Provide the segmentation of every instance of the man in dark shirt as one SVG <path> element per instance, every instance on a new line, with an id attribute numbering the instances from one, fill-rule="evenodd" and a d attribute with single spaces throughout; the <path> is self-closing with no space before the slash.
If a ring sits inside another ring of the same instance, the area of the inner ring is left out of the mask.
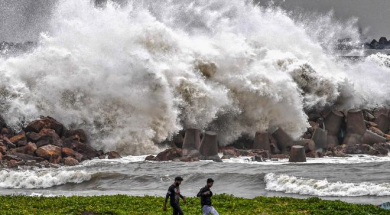
<path id="1" fill-rule="evenodd" d="M 209 215 L 210 213 L 214 215 L 219 215 L 219 214 L 213 206 L 212 207 L 211 197 L 213 194 L 211 190 L 210 189 L 213 185 L 214 180 L 210 178 L 208 179 L 207 180 L 207 184 L 205 187 L 201 188 L 198 194 L 196 195 L 199 197 L 201 197 L 201 203 L 203 214 L 204 215 Z"/>
<path id="2" fill-rule="evenodd" d="M 180 202 L 180 198 L 183 199 L 183 200 L 185 204 L 186 200 L 185 197 L 180 194 L 180 189 L 179 187 L 181 183 L 183 180 L 184 179 L 180 177 L 176 177 L 175 180 L 175 182 L 170 186 L 166 195 L 165 201 L 163 206 L 163 210 L 166 211 L 167 209 L 166 205 L 169 197 L 170 199 L 170 204 L 173 209 L 173 215 L 183 215 L 183 213 L 180 207 L 179 200 Z"/>

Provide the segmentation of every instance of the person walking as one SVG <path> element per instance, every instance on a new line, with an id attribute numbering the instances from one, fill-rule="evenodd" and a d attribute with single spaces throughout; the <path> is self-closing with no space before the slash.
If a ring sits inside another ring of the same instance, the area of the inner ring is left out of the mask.
<path id="1" fill-rule="evenodd" d="M 207 179 L 207 184 L 205 187 L 201 188 L 197 195 L 197 197 L 200 197 L 201 199 L 201 204 L 203 215 L 209 215 L 210 213 L 214 215 L 219 215 L 219 214 L 216 209 L 212 206 L 211 198 L 213 194 L 211 190 L 210 189 L 213 185 L 214 181 L 212 178 L 208 178 L 210 179 Z"/>
<path id="2" fill-rule="evenodd" d="M 166 211 L 167 209 L 166 205 L 169 197 L 170 199 L 170 204 L 173 209 L 173 215 L 182 215 L 184 214 L 181 208 L 180 207 L 180 198 L 183 199 L 183 202 L 186 203 L 186 201 L 185 197 L 181 195 L 180 190 L 180 185 L 183 180 L 184 179 L 179 176 L 177 178 L 176 176 L 174 183 L 170 186 L 166 195 L 165 201 L 163 207 L 163 211 Z"/>

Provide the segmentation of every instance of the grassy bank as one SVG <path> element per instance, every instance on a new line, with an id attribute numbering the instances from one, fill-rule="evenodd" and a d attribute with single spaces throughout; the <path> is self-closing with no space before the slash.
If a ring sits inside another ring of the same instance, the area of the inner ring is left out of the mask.
<path id="1" fill-rule="evenodd" d="M 37 197 L 15 196 L 0 196 L 0 214 L 93 214 L 126 214 L 137 215 L 146 214 L 150 215 L 167 214 L 172 214 L 170 207 L 167 212 L 162 212 L 162 207 L 164 199 L 160 197 L 137 197 L 121 195 L 116 196 L 72 197 Z M 234 215 L 267 214 L 349 214 L 354 214 L 358 215 L 367 214 L 390 214 L 390 212 L 383 210 L 371 205 L 361 205 L 351 204 L 339 201 L 327 201 L 316 198 L 307 199 L 279 198 L 258 197 L 254 199 L 247 199 L 239 198 L 227 195 L 216 195 L 213 199 L 215 207 L 221 215 L 234 214 Z M 187 214 L 201 214 L 200 209 L 200 201 L 196 198 L 188 198 L 187 204 L 182 204 L 183 211 Z"/>

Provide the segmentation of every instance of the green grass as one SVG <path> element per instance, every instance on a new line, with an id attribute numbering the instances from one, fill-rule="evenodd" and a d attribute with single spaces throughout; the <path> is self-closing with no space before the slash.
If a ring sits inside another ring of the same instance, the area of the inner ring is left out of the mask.
<path id="1" fill-rule="evenodd" d="M 114 196 L 102 196 L 82 197 L 78 196 L 70 197 L 38 197 L 16 196 L 0 196 L 0 214 L 64 214 L 116 214 L 147 215 L 172 214 L 171 208 L 168 205 L 168 211 L 163 213 L 162 208 L 164 199 L 161 197 L 152 197 L 150 196 L 140 197 L 121 195 Z M 376 207 L 372 205 L 363 205 L 351 204 L 339 201 L 328 201 L 317 198 L 303 199 L 284 198 L 274 197 L 259 197 L 252 199 L 239 198 L 228 195 L 217 195 L 213 197 L 214 205 L 221 215 L 235 215 L 266 214 L 321 214 L 325 215 L 334 214 L 362 215 L 367 214 L 390 214 L 390 212 Z M 182 204 L 182 208 L 185 214 L 201 214 L 200 207 L 200 200 L 197 198 L 188 198 L 186 204 Z"/>

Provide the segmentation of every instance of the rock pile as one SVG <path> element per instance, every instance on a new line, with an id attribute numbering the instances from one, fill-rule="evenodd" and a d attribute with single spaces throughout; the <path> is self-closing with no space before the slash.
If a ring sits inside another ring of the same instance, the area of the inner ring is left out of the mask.
<path id="1" fill-rule="evenodd" d="M 121 157 L 118 153 L 113 151 L 105 154 L 101 151 L 98 151 L 90 146 L 87 135 L 83 129 L 69 130 L 63 125 L 51 117 L 42 117 L 41 119 L 31 122 L 20 132 L 15 134 L 7 125 L 1 117 L 0 120 L 0 158 L 2 165 L 11 167 L 24 166 L 22 165 L 44 167 L 55 166 L 59 164 L 70 166 L 78 165 L 82 161 L 98 157 L 101 158 L 117 158 Z"/>
<path id="2" fill-rule="evenodd" d="M 310 127 L 308 129 L 299 140 L 293 140 L 282 128 L 278 128 L 273 132 L 258 132 L 250 139 L 243 138 L 245 143 L 234 144 L 227 147 L 218 147 L 217 138 L 215 132 L 206 132 L 202 135 L 198 129 L 188 129 L 183 137 L 181 134 L 174 138 L 175 142 L 174 147 L 166 150 L 155 156 L 148 156 L 147 160 L 162 161 L 172 160 L 181 161 L 213 160 L 220 161 L 218 152 L 223 154 L 222 159 L 227 159 L 240 156 L 248 156 L 257 161 L 263 161 L 269 159 L 273 160 L 283 158 L 290 158 L 290 162 L 305 162 L 307 157 L 316 158 L 324 156 L 346 157 L 349 154 L 364 154 L 380 156 L 387 156 L 390 150 L 390 111 L 386 109 L 376 110 L 361 110 L 353 109 L 346 112 L 334 110 L 308 114 Z M 202 142 L 200 140 L 203 135 Z"/>

